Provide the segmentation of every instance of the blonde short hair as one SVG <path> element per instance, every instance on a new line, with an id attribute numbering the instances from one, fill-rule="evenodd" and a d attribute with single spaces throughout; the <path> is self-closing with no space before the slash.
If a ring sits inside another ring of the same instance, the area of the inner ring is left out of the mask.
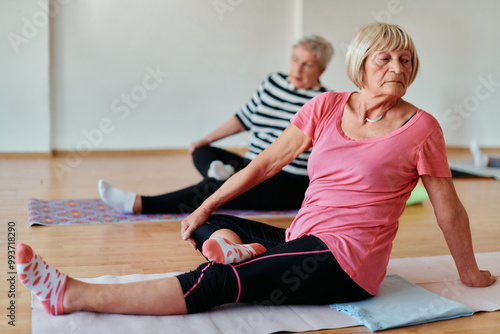
<path id="1" fill-rule="evenodd" d="M 294 48 L 298 46 L 302 46 L 308 50 L 314 52 L 318 60 L 318 64 L 321 70 L 325 69 L 332 57 L 334 52 L 332 45 L 324 38 L 317 35 L 306 35 L 297 41 L 297 43 L 292 47 Z"/>
<path id="2" fill-rule="evenodd" d="M 381 22 L 366 24 L 356 34 L 348 48 L 346 56 L 347 68 L 347 75 L 356 86 L 361 89 L 363 86 L 365 78 L 365 72 L 364 67 L 366 59 L 371 52 L 378 50 L 392 51 L 401 49 L 409 51 L 411 55 L 412 67 L 412 71 L 409 80 L 410 85 L 415 79 L 419 69 L 419 61 L 415 46 L 409 34 L 400 26 Z"/>

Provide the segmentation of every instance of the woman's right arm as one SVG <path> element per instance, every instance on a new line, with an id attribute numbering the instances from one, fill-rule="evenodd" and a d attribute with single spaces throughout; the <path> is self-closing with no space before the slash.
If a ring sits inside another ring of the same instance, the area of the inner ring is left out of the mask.
<path id="1" fill-rule="evenodd" d="M 207 145 L 218 140 L 240 132 L 246 131 L 246 129 L 238 118 L 237 116 L 233 116 L 215 130 L 200 140 L 190 145 L 189 152 L 191 155 L 196 148 Z"/>
<path id="2" fill-rule="evenodd" d="M 205 223 L 214 210 L 279 172 L 285 166 L 294 160 L 299 155 L 308 149 L 312 146 L 312 140 L 308 137 L 298 128 L 291 123 L 285 130 L 273 143 L 256 157 L 243 169 L 229 178 L 217 191 L 204 201 L 202 205 L 181 222 L 181 232 L 184 240 L 188 240 L 193 246 L 194 240 L 190 239 L 191 234 L 196 228 Z"/>

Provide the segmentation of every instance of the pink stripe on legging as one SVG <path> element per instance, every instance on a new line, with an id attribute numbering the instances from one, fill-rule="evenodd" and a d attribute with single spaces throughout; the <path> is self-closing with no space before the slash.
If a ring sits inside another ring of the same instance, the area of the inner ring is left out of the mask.
<path id="1" fill-rule="evenodd" d="M 202 269 L 201 274 L 199 278 L 195 284 L 191 287 L 191 289 L 184 294 L 184 298 L 185 298 L 199 285 L 201 281 L 204 276 L 204 272 L 208 267 L 212 265 L 212 262 L 209 262 L 206 267 Z"/>
<path id="2" fill-rule="evenodd" d="M 264 256 L 257 258 L 252 259 L 248 261 L 242 262 L 235 265 L 233 266 L 236 267 L 250 263 L 264 259 L 273 257 L 277 257 L 293 255 L 315 254 L 331 252 L 329 251 L 331 250 L 322 250 L 320 251 L 312 251 L 302 252 L 290 253 L 276 254 Z"/>
<path id="3" fill-rule="evenodd" d="M 241 295 L 241 283 L 238 272 L 237 273 L 236 267 L 237 267 L 250 263 L 269 258 L 274 257 L 286 256 L 291 255 L 315 254 L 330 252 L 330 250 L 322 250 L 320 251 L 314 251 L 302 252 L 290 253 L 278 254 L 263 256 L 255 259 L 255 258 L 235 265 L 231 264 L 230 265 L 234 271 L 235 274 L 238 282 L 238 294 L 237 298 L 235 302 L 236 303 L 238 302 Z"/>
<path id="4" fill-rule="evenodd" d="M 241 281 L 238 273 L 236 267 L 269 258 L 293 255 L 316 254 L 330 252 L 330 250 L 323 250 L 319 251 L 312 251 L 302 252 L 290 253 L 276 254 L 264 256 L 257 258 L 252 259 L 238 264 L 232 265 L 234 264 L 228 264 L 233 270 L 236 276 L 238 284 L 238 294 L 236 299 L 234 303 L 238 302 L 241 295 Z M 202 269 L 201 274 L 199 278 L 192 288 L 184 294 L 184 299 L 199 285 L 201 281 L 204 276 L 204 272 L 207 268 L 213 264 L 213 262 L 209 262 L 206 267 Z"/>
<path id="5" fill-rule="evenodd" d="M 238 284 L 238 294 L 236 299 L 234 303 L 236 303 L 238 302 L 241 295 L 241 283 L 239 275 L 234 265 L 230 264 L 229 265 L 233 270 L 236 276 L 236 277 Z"/>

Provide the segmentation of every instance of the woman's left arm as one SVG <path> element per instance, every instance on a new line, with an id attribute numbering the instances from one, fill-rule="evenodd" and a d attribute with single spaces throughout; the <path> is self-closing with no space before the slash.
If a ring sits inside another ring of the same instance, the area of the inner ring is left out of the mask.
<path id="1" fill-rule="evenodd" d="M 449 249 L 457 267 L 462 283 L 467 286 L 476 287 L 485 287 L 494 283 L 497 279 L 488 271 L 483 271 L 478 268 L 474 254 L 468 215 L 466 211 L 458 197 L 451 178 L 434 177 L 424 174 L 421 178 L 430 198 L 439 225 L 444 235 Z"/>

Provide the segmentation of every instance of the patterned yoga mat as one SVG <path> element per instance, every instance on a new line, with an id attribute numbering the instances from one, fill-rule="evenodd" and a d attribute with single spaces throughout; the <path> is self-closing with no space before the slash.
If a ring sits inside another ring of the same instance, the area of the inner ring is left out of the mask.
<path id="1" fill-rule="evenodd" d="M 72 225 L 90 225 L 109 224 L 139 222 L 151 222 L 181 220 L 189 214 L 144 214 L 136 215 L 120 213 L 109 206 L 99 199 L 82 199 L 56 200 L 44 201 L 31 198 L 28 202 L 28 221 L 30 226 L 37 225 L 51 226 Z M 295 216 L 298 210 L 282 211 L 233 210 L 225 210 L 221 209 L 214 213 L 219 213 L 246 217 Z"/>

